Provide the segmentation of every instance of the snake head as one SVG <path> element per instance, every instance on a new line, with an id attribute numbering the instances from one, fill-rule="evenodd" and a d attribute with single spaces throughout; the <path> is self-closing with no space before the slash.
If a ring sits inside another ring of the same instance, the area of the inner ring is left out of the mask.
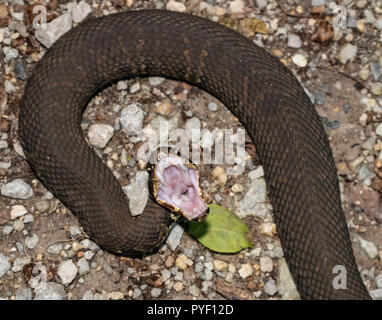
<path id="1" fill-rule="evenodd" d="M 209 214 L 209 208 L 203 198 L 199 182 L 199 174 L 196 166 L 187 162 L 181 157 L 173 155 L 159 157 L 157 162 L 152 168 L 152 172 L 150 181 L 151 185 L 150 187 L 152 195 L 158 203 L 174 212 L 183 215 L 188 221 L 201 221 Z"/>

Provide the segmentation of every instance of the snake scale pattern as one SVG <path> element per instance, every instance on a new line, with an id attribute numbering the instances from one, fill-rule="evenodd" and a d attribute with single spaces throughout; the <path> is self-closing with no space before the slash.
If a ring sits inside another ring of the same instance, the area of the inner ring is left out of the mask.
<path id="1" fill-rule="evenodd" d="M 120 79 L 138 76 L 161 76 L 190 83 L 210 93 L 224 103 L 241 122 L 254 143 L 264 171 L 278 232 L 288 265 L 302 299 L 370 299 L 369 295 L 361 279 L 354 256 L 347 226 L 341 205 L 339 187 L 335 164 L 327 137 L 318 115 L 299 82 L 280 61 L 240 34 L 209 20 L 190 15 L 162 10 L 142 10 L 120 13 L 86 21 L 62 36 L 50 49 L 37 65 L 27 84 L 21 103 L 19 121 L 22 144 L 28 161 L 33 171 L 48 189 L 74 213 L 89 236 L 102 247 L 116 253 L 131 256 L 138 255 L 151 250 L 160 244 L 166 236 L 173 221 L 165 209 L 150 199 L 143 215 L 137 218 L 131 218 L 127 199 L 115 177 L 85 141 L 80 125 L 83 111 L 93 95 L 107 85 Z M 347 289 L 334 289 L 332 282 L 335 275 L 332 269 L 337 265 L 345 266 L 347 273 Z"/>

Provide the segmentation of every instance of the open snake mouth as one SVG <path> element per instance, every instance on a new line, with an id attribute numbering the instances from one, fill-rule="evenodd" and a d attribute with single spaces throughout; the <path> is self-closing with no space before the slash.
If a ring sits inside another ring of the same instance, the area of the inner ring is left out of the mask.
<path id="1" fill-rule="evenodd" d="M 152 179 L 152 190 L 154 198 L 157 202 L 173 211 L 181 214 L 190 221 L 201 221 L 206 217 L 209 212 L 209 208 L 203 198 L 201 189 L 199 183 L 199 177 L 197 169 L 195 165 L 186 162 L 183 158 L 176 156 L 166 156 L 159 160 L 159 161 L 154 167 Z"/>

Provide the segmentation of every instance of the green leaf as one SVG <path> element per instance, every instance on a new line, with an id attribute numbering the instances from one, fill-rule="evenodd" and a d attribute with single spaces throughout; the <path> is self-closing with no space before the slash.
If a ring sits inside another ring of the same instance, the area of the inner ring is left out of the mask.
<path id="1" fill-rule="evenodd" d="M 199 223 L 197 222 L 190 222 L 187 232 L 197 239 L 201 243 L 206 247 L 213 251 L 221 253 L 236 253 L 246 248 L 250 248 L 254 245 L 247 239 L 249 230 L 247 226 L 234 214 L 225 208 L 215 204 L 209 204 L 210 212 L 206 219 Z"/>

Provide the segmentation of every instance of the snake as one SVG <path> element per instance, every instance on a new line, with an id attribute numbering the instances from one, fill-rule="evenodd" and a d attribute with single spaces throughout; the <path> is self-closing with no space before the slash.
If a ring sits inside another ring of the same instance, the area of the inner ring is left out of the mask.
<path id="1" fill-rule="evenodd" d="M 185 13 L 151 9 L 147 10 L 134 10 L 87 19 L 60 37 L 38 62 L 27 82 L 20 102 L 19 119 L 20 138 L 25 155 L 31 169 L 49 191 L 77 216 L 85 232 L 101 247 L 116 254 L 135 257 L 151 251 L 164 241 L 173 223 L 173 217 L 166 208 L 150 198 L 141 216 L 131 217 L 128 200 L 116 178 L 86 141 L 81 125 L 83 111 L 94 95 L 117 81 L 134 77 L 159 76 L 185 82 L 204 90 L 222 102 L 242 124 L 255 146 L 259 161 L 263 168 L 278 234 L 290 272 L 302 299 L 371 299 L 362 279 L 355 258 L 346 221 L 341 204 L 339 183 L 334 159 L 327 135 L 318 114 L 303 87 L 290 70 L 274 56 L 238 32 L 208 19 Z M 335 286 L 336 276 L 344 276 L 344 284 Z M 335 271 L 341 267 L 342 273 Z"/>

